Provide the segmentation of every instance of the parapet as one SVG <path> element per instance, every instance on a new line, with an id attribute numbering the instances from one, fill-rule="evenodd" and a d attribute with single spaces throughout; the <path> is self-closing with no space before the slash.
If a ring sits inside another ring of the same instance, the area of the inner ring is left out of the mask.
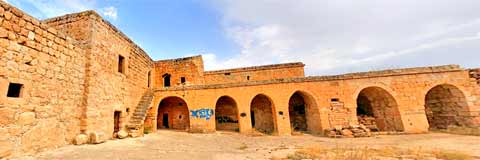
<path id="1" fill-rule="evenodd" d="M 231 69 L 219 70 L 209 71 L 205 71 L 205 74 L 217 74 L 228 73 L 241 72 L 245 72 L 262 70 L 266 70 L 277 69 L 286 68 L 303 67 L 306 65 L 300 62 L 295 62 L 293 63 L 285 63 L 279 64 L 265 65 L 249 67 L 235 68 Z"/>

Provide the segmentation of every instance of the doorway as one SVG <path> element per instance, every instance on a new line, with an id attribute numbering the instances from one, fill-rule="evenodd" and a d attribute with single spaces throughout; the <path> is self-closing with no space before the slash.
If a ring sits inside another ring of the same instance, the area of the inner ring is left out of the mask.
<path id="1" fill-rule="evenodd" d="M 169 128 L 169 123 L 168 121 L 169 117 L 168 119 L 168 114 L 164 113 L 163 116 L 163 127 L 168 128 Z"/>

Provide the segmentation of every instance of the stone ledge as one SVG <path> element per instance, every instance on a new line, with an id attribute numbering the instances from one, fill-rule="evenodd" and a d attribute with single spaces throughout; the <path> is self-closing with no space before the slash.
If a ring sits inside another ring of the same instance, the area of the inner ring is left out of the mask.
<path id="1" fill-rule="evenodd" d="M 264 70 L 277 69 L 286 68 L 303 67 L 306 65 L 301 62 L 295 62 L 293 63 L 288 63 L 276 64 L 266 65 L 247 67 L 237 68 L 221 70 L 207 71 L 203 72 L 205 73 L 205 75 L 219 74 L 235 72 L 242 72 L 253 71 Z"/>
<path id="2" fill-rule="evenodd" d="M 158 88 L 154 91 L 166 91 L 189 90 L 209 89 L 226 88 L 237 87 L 250 86 L 271 84 L 286 83 L 316 82 L 321 81 L 345 80 L 352 79 L 358 79 L 371 78 L 393 76 L 411 75 L 418 74 L 423 74 L 436 73 L 449 72 L 464 71 L 459 65 L 445 65 L 443 66 L 420 67 L 412 68 L 395 69 L 389 70 L 375 71 L 354 73 L 350 73 L 341 75 L 325 76 L 315 76 L 296 78 L 289 78 L 268 80 L 260 81 L 256 81 L 237 83 L 216 84 L 208 85 L 177 86 L 166 88 Z"/>
<path id="3" fill-rule="evenodd" d="M 88 16 L 92 16 L 95 17 L 94 20 L 105 24 L 110 28 L 117 34 L 128 42 L 132 44 L 134 48 L 140 50 L 143 55 L 153 62 L 153 61 L 149 55 L 139 46 L 119 29 L 108 21 L 106 20 L 95 11 L 93 10 L 89 10 L 85 11 L 76 13 L 68 14 L 61 16 L 46 19 L 41 22 L 46 24 L 50 23 L 53 23 L 57 21 L 61 21 L 63 20 L 76 18 L 80 18 Z M 74 20 L 70 21 L 68 22 L 74 22 L 72 21 Z"/>

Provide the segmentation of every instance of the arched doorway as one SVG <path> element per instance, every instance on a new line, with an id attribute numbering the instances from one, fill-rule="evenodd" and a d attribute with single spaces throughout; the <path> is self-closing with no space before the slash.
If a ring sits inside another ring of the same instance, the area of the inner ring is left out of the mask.
<path id="1" fill-rule="evenodd" d="M 216 129 L 217 130 L 238 131 L 239 131 L 238 118 L 238 111 L 236 102 L 230 97 L 226 96 L 222 96 L 217 100 L 215 109 Z"/>
<path id="2" fill-rule="evenodd" d="M 445 129 L 449 126 L 462 126 L 466 125 L 466 121 L 461 114 L 463 112 L 468 111 L 468 105 L 465 96 L 461 90 L 456 87 L 452 85 L 446 84 L 436 86 L 429 90 L 425 97 L 425 110 L 427 118 L 429 123 L 430 129 Z"/>
<path id="3" fill-rule="evenodd" d="M 373 131 L 403 131 L 403 126 L 400 115 L 397 103 L 392 95 L 385 90 L 379 87 L 369 87 L 362 90 L 359 94 L 357 98 L 357 108 L 356 110 L 359 123 L 364 125 L 369 128 Z"/>
<path id="4" fill-rule="evenodd" d="M 293 131 L 307 131 L 308 124 L 307 126 L 307 124 L 306 109 L 307 111 L 305 101 L 303 97 L 299 92 L 296 92 L 290 97 L 289 102 L 289 114 L 291 127 Z"/>
<path id="5" fill-rule="evenodd" d="M 266 96 L 266 95 L 260 94 L 256 96 L 252 99 L 251 106 L 251 118 L 252 128 L 253 128 L 258 131 L 261 132 L 269 134 L 273 133 L 275 129 L 274 127 L 273 110 L 273 104 L 269 97 Z"/>
<path id="6" fill-rule="evenodd" d="M 178 97 L 167 97 L 161 101 L 158 108 L 157 117 L 157 129 L 169 129 L 184 130 L 188 130 L 190 125 L 189 118 L 189 112 L 188 107 L 185 101 L 182 99 Z"/>

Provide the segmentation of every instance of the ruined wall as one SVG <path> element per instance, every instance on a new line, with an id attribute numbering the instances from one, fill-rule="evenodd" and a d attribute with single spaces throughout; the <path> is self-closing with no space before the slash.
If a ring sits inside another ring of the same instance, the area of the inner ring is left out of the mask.
<path id="1" fill-rule="evenodd" d="M 234 83 L 254 81 L 287 78 L 293 78 L 304 77 L 304 63 L 287 63 L 285 64 L 280 64 L 261 66 L 232 69 L 213 71 L 206 71 L 204 75 L 205 80 L 205 84 L 215 84 Z"/>
<path id="2" fill-rule="evenodd" d="M 203 68 L 203 61 L 201 56 L 195 56 L 193 57 L 188 57 L 184 58 L 174 59 L 155 61 L 154 68 L 154 82 L 156 87 L 164 87 L 164 81 L 163 76 L 167 74 L 171 75 L 170 78 L 170 82 L 171 86 L 182 86 L 181 81 L 181 77 L 184 77 L 186 81 L 183 85 L 198 85 L 204 83 L 203 76 L 204 69 Z"/>
<path id="3" fill-rule="evenodd" d="M 420 133 L 428 131 L 429 124 L 425 110 L 425 99 L 428 91 L 441 84 L 449 84 L 459 89 L 466 97 L 467 108 L 458 112 L 465 126 L 480 126 L 480 88 L 475 78 L 471 78 L 468 71 L 455 66 L 448 66 L 412 68 L 350 74 L 334 76 L 323 76 L 262 81 L 258 81 L 246 83 L 190 86 L 180 88 L 158 89 L 155 94 L 155 104 L 165 97 L 172 96 L 180 97 L 187 102 L 190 110 L 208 109 L 214 109 L 218 98 L 222 96 L 228 96 L 234 99 L 237 103 L 239 115 L 245 115 L 239 117 L 240 132 L 247 133 L 252 131 L 250 111 L 254 97 L 260 94 L 265 95 L 270 98 L 274 107 L 272 117 L 275 129 L 274 134 L 287 135 L 291 134 L 290 118 L 288 114 L 289 100 L 294 93 L 301 91 L 303 97 L 310 97 L 304 101 L 309 105 L 317 108 L 306 115 L 309 131 L 321 134 L 324 129 L 339 125 L 345 126 L 358 124 L 356 111 L 357 105 L 357 99 L 363 89 L 371 87 L 379 87 L 396 102 L 396 107 L 386 106 L 398 111 L 399 115 L 394 112 L 396 119 L 393 127 L 408 133 Z M 215 119 L 200 118 L 190 116 L 190 129 L 211 132 L 215 131 Z M 364 94 L 373 100 L 382 98 L 375 94 Z M 381 105 L 371 105 L 377 108 Z M 318 119 L 312 122 L 312 117 Z"/>
<path id="4" fill-rule="evenodd" d="M 0 130 L 0 158 L 8 156 L 15 156 L 34 153 L 72 143 L 73 138 L 80 132 L 80 122 L 82 115 L 82 108 L 85 71 L 85 52 L 75 45 L 74 40 L 63 33 L 42 23 L 38 20 L 9 5 L 0 0 Z M 16 83 L 23 84 L 19 98 L 7 97 L 10 83 Z"/>
<path id="5" fill-rule="evenodd" d="M 84 107 L 86 115 L 82 127 L 82 131 L 87 132 L 97 132 L 104 133 L 107 138 L 112 138 L 114 123 L 114 111 L 121 111 L 120 126 L 124 127 L 129 117 L 139 102 L 141 97 L 149 86 L 148 81 L 153 62 L 144 51 L 135 44 L 116 28 L 93 11 L 87 11 L 81 13 L 71 14 L 46 20 L 45 22 L 52 26 L 69 34 L 79 40 L 79 45 L 85 49 L 87 58 L 86 85 L 85 93 L 86 99 Z M 119 56 L 123 57 L 123 65 L 119 65 Z M 119 70 L 120 66 L 121 72 Z"/>

